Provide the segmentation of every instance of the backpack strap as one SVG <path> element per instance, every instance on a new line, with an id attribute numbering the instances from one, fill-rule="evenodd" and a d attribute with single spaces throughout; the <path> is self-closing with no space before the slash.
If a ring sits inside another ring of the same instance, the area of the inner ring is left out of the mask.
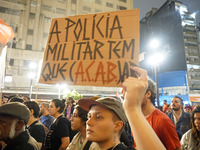
<path id="1" fill-rule="evenodd" d="M 90 145 L 92 144 L 92 141 L 87 141 L 87 142 L 84 147 L 83 150 L 89 150 Z"/>

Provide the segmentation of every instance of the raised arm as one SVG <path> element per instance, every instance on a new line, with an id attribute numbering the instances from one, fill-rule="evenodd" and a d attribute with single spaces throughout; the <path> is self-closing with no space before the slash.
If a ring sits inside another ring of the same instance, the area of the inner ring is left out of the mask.
<path id="1" fill-rule="evenodd" d="M 148 86 L 147 76 L 147 72 L 141 68 L 135 67 L 130 68 L 135 71 L 135 72 L 139 74 L 139 78 L 130 77 L 124 81 L 123 85 L 123 89 L 122 92 L 124 97 L 124 101 L 123 106 L 126 114 L 129 121 L 134 138 L 135 142 L 136 140 L 137 149 L 142 150 L 148 150 L 146 149 L 153 150 L 165 150 L 164 146 L 161 142 L 152 128 L 147 121 L 142 112 L 141 107 L 144 96 Z"/>

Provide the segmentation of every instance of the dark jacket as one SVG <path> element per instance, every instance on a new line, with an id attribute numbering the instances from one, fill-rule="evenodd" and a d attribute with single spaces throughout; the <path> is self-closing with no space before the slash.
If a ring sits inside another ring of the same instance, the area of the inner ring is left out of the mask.
<path id="1" fill-rule="evenodd" d="M 30 135 L 28 130 L 27 130 L 23 132 L 12 140 L 4 149 L 5 150 L 39 150 L 38 144 L 37 144 L 36 140 L 32 137 Z"/>
<path id="2" fill-rule="evenodd" d="M 175 126 L 176 126 L 176 130 L 180 140 L 181 140 L 182 135 L 188 131 L 191 127 L 190 126 L 190 114 L 183 111 L 182 112 L 182 113 L 180 117 Z M 174 124 L 175 124 L 174 121 L 173 113 L 172 111 L 169 115 L 168 113 L 168 117 L 171 119 Z"/>

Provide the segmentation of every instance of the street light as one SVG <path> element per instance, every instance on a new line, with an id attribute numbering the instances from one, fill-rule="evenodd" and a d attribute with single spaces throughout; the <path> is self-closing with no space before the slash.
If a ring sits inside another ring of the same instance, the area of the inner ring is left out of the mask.
<path id="1" fill-rule="evenodd" d="M 33 80 L 35 77 L 34 69 L 38 66 L 37 65 L 35 62 L 31 62 L 29 65 L 29 67 L 31 70 L 30 74 L 29 72 L 30 83 L 29 96 L 30 100 L 31 98 L 32 92 Z"/>
<path id="2" fill-rule="evenodd" d="M 153 64 L 155 79 L 157 91 L 156 94 L 157 104 L 159 108 L 159 86 L 158 79 L 157 70 L 157 66 L 160 65 L 158 64 L 162 62 L 164 58 L 162 54 L 157 52 L 158 51 L 156 51 L 159 46 L 159 41 L 155 39 L 154 39 L 150 42 L 150 46 L 153 51 L 153 53 L 149 59 L 149 62 L 152 66 Z"/>
<path id="3" fill-rule="evenodd" d="M 56 84 L 56 86 L 59 90 L 58 97 L 58 99 L 60 99 L 61 93 L 61 89 L 63 89 L 68 86 L 65 84 Z"/>

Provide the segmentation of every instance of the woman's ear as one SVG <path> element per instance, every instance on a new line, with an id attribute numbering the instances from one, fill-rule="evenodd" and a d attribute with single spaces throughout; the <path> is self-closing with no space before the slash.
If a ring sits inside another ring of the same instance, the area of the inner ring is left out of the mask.
<path id="1" fill-rule="evenodd" d="M 114 131 L 120 131 L 123 127 L 123 122 L 121 120 L 117 120 L 116 122 L 115 120 L 115 127 Z"/>

